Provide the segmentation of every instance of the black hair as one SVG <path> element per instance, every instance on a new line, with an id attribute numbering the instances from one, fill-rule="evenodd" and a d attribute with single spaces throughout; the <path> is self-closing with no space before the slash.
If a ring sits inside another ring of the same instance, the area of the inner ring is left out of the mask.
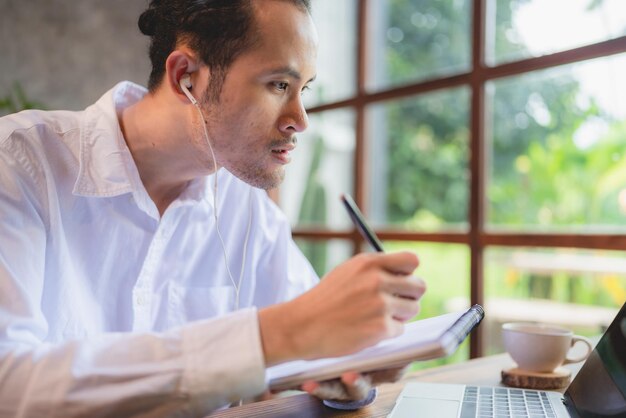
<path id="1" fill-rule="evenodd" d="M 211 71 L 211 81 L 207 92 L 212 100 L 217 100 L 228 68 L 238 56 L 253 46 L 257 38 L 254 22 L 253 2 L 259 0 L 152 0 L 148 8 L 139 16 L 138 25 L 141 32 L 151 38 L 149 53 L 152 66 L 147 88 L 152 92 L 159 86 L 165 73 L 165 63 L 168 56 L 182 42 L 195 52 Z M 310 0 L 288 0 L 304 10 L 310 13 Z"/>

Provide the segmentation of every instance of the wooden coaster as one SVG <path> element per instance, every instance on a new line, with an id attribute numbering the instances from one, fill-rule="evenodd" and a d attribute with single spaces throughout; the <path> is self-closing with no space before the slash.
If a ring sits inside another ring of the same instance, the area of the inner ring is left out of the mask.
<path id="1" fill-rule="evenodd" d="M 570 383 L 571 372 L 568 368 L 559 367 L 552 372 L 546 373 L 541 373 L 528 371 L 517 368 L 502 369 L 501 373 L 502 383 L 508 386 L 520 388 L 537 389 L 541 390 L 558 389 L 565 387 Z"/>

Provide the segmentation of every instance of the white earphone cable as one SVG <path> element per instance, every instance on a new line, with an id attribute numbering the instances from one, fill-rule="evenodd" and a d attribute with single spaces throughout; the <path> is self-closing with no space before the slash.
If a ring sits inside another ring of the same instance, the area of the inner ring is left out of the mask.
<path id="1" fill-rule="evenodd" d="M 215 170 L 214 175 L 213 195 L 214 215 L 216 230 L 223 252 L 225 265 L 228 275 L 235 290 L 235 303 L 234 310 L 238 310 L 240 303 L 240 289 L 245 269 L 245 263 L 250 232 L 251 228 L 252 214 L 252 188 L 250 188 L 248 196 L 249 211 L 248 222 L 246 234 L 243 249 L 241 265 L 239 277 L 236 283 L 234 277 L 230 269 L 226 247 L 219 227 L 218 210 L 218 192 L 217 165 L 215 155 L 212 146 L 210 142 L 205 119 L 202 111 L 198 103 L 194 101 L 192 102 L 199 113 L 202 123 L 205 139 L 211 153 L 213 164 Z"/>

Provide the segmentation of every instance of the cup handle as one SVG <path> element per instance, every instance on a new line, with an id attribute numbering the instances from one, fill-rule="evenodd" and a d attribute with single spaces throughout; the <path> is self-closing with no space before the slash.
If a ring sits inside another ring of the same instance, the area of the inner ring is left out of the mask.
<path id="1" fill-rule="evenodd" d="M 587 338 L 578 335 L 574 335 L 571 342 L 570 349 L 578 342 L 582 342 L 587 348 L 586 352 L 578 357 L 572 358 L 568 357 L 564 360 L 563 364 L 577 363 L 582 361 L 586 359 L 590 354 L 593 349 L 591 342 Z"/>

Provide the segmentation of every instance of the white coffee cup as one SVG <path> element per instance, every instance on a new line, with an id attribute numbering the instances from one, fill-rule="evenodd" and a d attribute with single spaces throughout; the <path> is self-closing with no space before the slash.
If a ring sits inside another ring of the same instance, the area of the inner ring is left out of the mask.
<path id="1" fill-rule="evenodd" d="M 513 360 L 517 363 L 519 369 L 534 372 L 548 373 L 553 371 L 561 365 L 583 361 L 588 357 L 592 350 L 592 343 L 586 338 L 575 334 L 569 329 L 553 325 L 517 322 L 502 324 L 502 334 L 504 347 Z M 579 342 L 586 346 L 585 352 L 577 357 L 568 357 L 571 348 Z"/>

